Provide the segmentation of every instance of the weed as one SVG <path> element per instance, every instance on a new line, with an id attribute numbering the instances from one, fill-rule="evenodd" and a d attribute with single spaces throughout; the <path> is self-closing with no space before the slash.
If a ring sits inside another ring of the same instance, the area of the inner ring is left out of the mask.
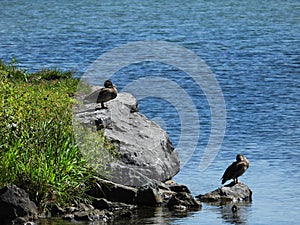
<path id="1" fill-rule="evenodd" d="M 24 71 L 17 69 L 14 62 L 6 65 L 0 61 L 0 126 L 1 130 L 0 137 L 0 187 L 13 183 L 26 190 L 29 194 L 31 199 L 37 203 L 42 211 L 48 201 L 53 201 L 63 206 L 82 201 L 86 198 L 85 191 L 88 187 L 88 181 L 94 176 L 107 176 L 106 164 L 108 159 L 103 156 L 113 149 L 101 132 L 96 135 L 92 132 L 86 132 L 83 138 L 90 139 L 90 143 L 96 143 L 95 148 L 101 146 L 103 152 L 99 153 L 97 164 L 100 169 L 96 171 L 89 164 L 82 155 L 82 152 L 76 142 L 72 124 L 72 106 L 74 99 L 70 97 L 74 95 L 79 80 L 72 77 L 70 72 L 61 72 L 57 70 L 45 70 L 32 74 L 28 74 Z"/>

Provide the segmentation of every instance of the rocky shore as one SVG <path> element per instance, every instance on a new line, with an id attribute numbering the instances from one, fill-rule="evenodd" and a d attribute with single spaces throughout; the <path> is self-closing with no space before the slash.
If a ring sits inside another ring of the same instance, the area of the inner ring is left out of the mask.
<path id="1" fill-rule="evenodd" d="M 77 221 L 83 220 L 92 221 L 100 220 L 107 221 L 119 218 L 132 217 L 135 209 L 145 206 L 155 207 L 159 206 L 172 210 L 184 212 L 201 209 L 201 202 L 234 201 L 251 201 L 252 190 L 242 184 L 225 186 L 204 195 L 199 195 L 197 201 L 186 186 L 178 184 L 171 179 L 180 171 L 180 164 L 178 156 L 166 132 L 139 112 L 137 101 L 130 93 L 120 93 L 117 98 L 107 103 L 107 109 L 99 109 L 92 94 L 81 98 L 83 104 L 76 109 L 74 116 L 76 121 L 85 126 L 103 130 L 104 134 L 114 145 L 118 153 L 118 157 L 108 163 L 109 177 L 105 179 L 96 177 L 91 181 L 91 187 L 86 193 L 88 197 L 86 203 L 75 204 L 66 208 L 62 208 L 52 201 L 47 202 L 45 211 L 41 214 L 34 203 L 29 198 L 26 192 L 14 185 L 9 185 L 0 190 L 0 223 L 10 221 L 16 224 L 23 224 L 27 221 L 33 221 L 41 217 L 61 216 L 64 220 Z"/>

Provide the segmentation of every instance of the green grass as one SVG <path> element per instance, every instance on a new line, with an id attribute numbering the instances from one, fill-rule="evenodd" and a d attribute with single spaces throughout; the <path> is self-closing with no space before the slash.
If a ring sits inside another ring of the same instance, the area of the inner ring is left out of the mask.
<path id="1" fill-rule="evenodd" d="M 0 63 L 0 126 L 1 130 L 0 137 L 0 188 L 8 184 L 15 184 L 24 189 L 29 193 L 31 200 L 37 203 L 41 211 L 44 210 L 47 201 L 53 201 L 63 207 L 73 203 L 84 201 L 86 197 L 85 192 L 89 187 L 89 182 L 93 176 L 107 176 L 106 166 L 107 160 L 104 156 L 114 151 L 112 145 L 106 140 L 101 132 L 96 133 L 76 125 L 77 133 L 89 147 L 92 152 L 98 152 L 97 170 L 91 167 L 83 156 L 76 142 L 72 124 L 72 106 L 75 100 L 73 99 L 79 80 L 72 77 L 72 73 L 55 70 L 44 70 L 30 74 L 16 67 L 16 60 L 9 64 Z M 99 152 L 99 146 L 103 150 Z M 93 145 L 88 143 L 97 143 Z"/>

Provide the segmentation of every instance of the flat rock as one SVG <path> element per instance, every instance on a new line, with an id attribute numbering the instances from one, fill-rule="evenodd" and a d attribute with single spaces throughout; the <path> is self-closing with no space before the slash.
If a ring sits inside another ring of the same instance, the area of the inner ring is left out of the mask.
<path id="1" fill-rule="evenodd" d="M 114 211 L 124 209 L 132 209 L 137 208 L 133 205 L 131 205 L 119 202 L 113 202 L 106 200 L 108 199 L 102 198 L 94 198 L 92 204 L 95 208 L 101 210 L 105 210 Z"/>
<path id="2" fill-rule="evenodd" d="M 134 205 L 136 201 L 136 198 L 138 190 L 135 188 L 116 183 L 106 180 L 98 178 L 96 178 L 96 180 L 94 184 L 92 189 L 88 191 L 89 195 L 95 198 L 104 198 L 112 202 L 119 202 Z"/>
<path id="3" fill-rule="evenodd" d="M 115 144 L 120 155 L 118 160 L 110 163 L 109 167 L 111 175 L 110 179 L 114 182 L 129 186 L 142 186 L 153 183 L 153 180 L 160 181 L 165 181 L 170 179 L 178 173 L 180 169 L 180 164 L 177 152 L 175 151 L 166 131 L 139 112 L 137 101 L 130 93 L 119 93 L 117 98 L 105 103 L 108 109 L 95 110 L 100 106 L 95 103 L 87 102 L 77 109 L 74 118 L 82 124 L 103 128 L 105 136 Z"/>
<path id="4" fill-rule="evenodd" d="M 233 184 L 235 183 L 233 182 L 229 184 L 221 187 L 211 192 L 207 193 L 203 195 L 195 196 L 198 198 L 203 202 L 211 202 L 213 203 L 218 202 L 222 203 L 231 202 L 240 202 L 244 201 L 248 202 L 252 201 L 252 192 L 250 188 L 246 185 L 242 183 Z"/>

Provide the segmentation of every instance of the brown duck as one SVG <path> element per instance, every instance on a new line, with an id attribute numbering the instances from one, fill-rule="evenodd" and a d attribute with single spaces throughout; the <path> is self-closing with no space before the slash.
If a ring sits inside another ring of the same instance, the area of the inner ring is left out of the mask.
<path id="1" fill-rule="evenodd" d="M 241 154 L 238 154 L 236 157 L 236 161 L 231 164 L 225 171 L 221 179 L 222 179 L 222 184 L 231 179 L 233 179 L 235 184 L 239 182 L 238 179 L 238 177 L 242 175 L 248 168 L 250 164 L 246 157 Z"/>
<path id="2" fill-rule="evenodd" d="M 110 80 L 106 80 L 104 83 L 104 88 L 100 89 L 100 91 L 98 95 L 96 103 L 101 103 L 101 109 L 106 109 L 108 108 L 104 106 L 104 102 L 107 102 L 115 98 L 116 98 L 118 93 L 116 88 Z"/>

